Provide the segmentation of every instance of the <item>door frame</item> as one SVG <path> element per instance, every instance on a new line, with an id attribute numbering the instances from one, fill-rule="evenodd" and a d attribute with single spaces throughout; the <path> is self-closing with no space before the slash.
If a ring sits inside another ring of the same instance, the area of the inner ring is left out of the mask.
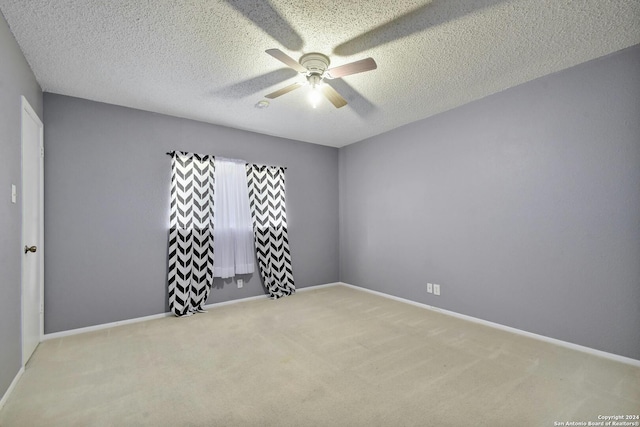
<path id="1" fill-rule="evenodd" d="M 23 123 L 25 119 L 25 114 L 32 118 L 39 128 L 39 144 L 40 150 L 39 162 L 38 200 L 39 198 L 38 226 L 39 230 L 38 234 L 38 246 L 39 258 L 38 267 L 39 319 L 39 342 L 42 341 L 44 334 L 44 227 L 44 138 L 43 125 L 42 121 L 24 96 L 21 97 L 21 195 L 24 195 L 24 177 L 23 164 L 24 146 Z M 24 346 L 24 331 L 23 329 L 25 312 L 24 307 L 24 282 L 23 271 L 24 257 L 22 253 L 22 248 L 27 244 L 24 240 L 23 232 L 24 216 L 24 200 L 22 197 L 21 204 L 21 247 L 20 245 L 21 257 L 21 339 L 22 367 L 26 365 Z"/>

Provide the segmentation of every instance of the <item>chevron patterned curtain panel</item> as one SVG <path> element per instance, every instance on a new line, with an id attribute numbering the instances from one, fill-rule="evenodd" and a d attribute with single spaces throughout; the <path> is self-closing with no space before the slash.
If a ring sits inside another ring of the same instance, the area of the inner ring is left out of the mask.
<path id="1" fill-rule="evenodd" d="M 178 316 L 188 316 L 198 311 L 202 311 L 209 294 L 213 280 L 214 249 L 213 242 L 214 198 L 215 168 L 213 156 L 181 152 L 171 152 L 171 177 L 168 282 L 169 305 L 171 312 Z"/>
<path id="2" fill-rule="evenodd" d="M 247 178 L 249 190 L 249 201 L 254 231 L 255 245 L 259 268 L 264 285 L 271 298 L 275 299 L 295 293 L 288 238 L 285 201 L 285 168 L 279 167 L 247 164 Z"/>

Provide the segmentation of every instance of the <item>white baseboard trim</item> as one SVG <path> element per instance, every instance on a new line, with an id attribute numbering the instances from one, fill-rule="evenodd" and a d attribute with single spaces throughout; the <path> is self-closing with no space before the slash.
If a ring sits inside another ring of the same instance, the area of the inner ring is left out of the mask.
<path id="1" fill-rule="evenodd" d="M 137 323 L 146 321 L 156 319 L 172 316 L 172 313 L 162 313 L 153 315 L 130 319 L 108 323 L 79 328 L 63 331 L 52 333 L 43 334 L 42 341 L 71 336 L 115 327 L 124 325 Z"/>
<path id="2" fill-rule="evenodd" d="M 214 303 L 210 304 L 204 306 L 205 309 L 214 309 L 218 307 L 235 304 L 237 303 L 268 298 L 268 295 L 260 295 L 243 298 Z M 168 313 L 169 316 L 173 316 L 174 314 Z"/>
<path id="3" fill-rule="evenodd" d="M 410 300 L 373 290 L 349 284 L 342 282 L 337 283 L 337 284 L 361 291 L 373 294 L 433 311 L 472 322 L 535 339 L 578 351 L 623 363 L 638 367 L 640 367 L 640 360 L 635 359 L 603 351 L 580 345 L 549 337 L 525 331 L 515 328 L 473 317 Z"/>
<path id="4" fill-rule="evenodd" d="M 340 285 L 345 285 L 341 282 L 334 282 L 332 283 L 322 284 L 318 285 L 301 288 L 296 288 L 296 293 L 319 289 L 329 287 Z"/>
<path id="5" fill-rule="evenodd" d="M 84 333 L 107 329 L 119 326 L 137 323 L 161 318 L 174 316 L 172 313 L 168 312 L 153 315 L 102 324 L 53 333 L 43 334 L 42 341 L 71 336 Z M 268 298 L 267 294 L 261 295 L 220 302 L 209 304 L 204 306 L 205 310 L 228 305 L 260 299 Z M 309 290 L 316 289 L 329 286 L 333 286 L 343 284 L 340 282 L 336 282 L 334 283 L 330 283 L 296 289 L 296 292 L 303 292 Z"/>
<path id="6" fill-rule="evenodd" d="M 16 375 L 6 391 L 0 400 L 0 409 L 1 411 L 6 402 L 10 396 L 13 390 L 24 372 L 24 366 L 22 366 Z"/>

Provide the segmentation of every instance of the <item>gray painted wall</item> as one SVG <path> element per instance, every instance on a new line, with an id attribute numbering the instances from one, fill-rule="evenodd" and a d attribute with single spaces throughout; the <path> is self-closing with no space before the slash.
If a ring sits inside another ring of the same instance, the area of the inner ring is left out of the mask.
<path id="1" fill-rule="evenodd" d="M 439 115 L 340 149 L 340 221 L 341 281 L 589 347 L 640 359 L 640 45 L 505 91 Z M 443 285 L 440 298 L 426 293 L 427 281 Z"/>
<path id="2" fill-rule="evenodd" d="M 45 160 L 45 239 L 47 244 L 45 286 L 45 331 L 49 333 L 160 313 L 168 311 L 166 283 L 167 242 L 169 202 L 170 159 L 165 153 L 174 149 L 245 159 L 250 162 L 287 166 L 286 180 L 289 233 L 295 282 L 298 288 L 338 281 L 339 269 L 338 246 L 338 149 L 298 142 L 157 114 L 53 94 L 44 93 L 46 155 Z M 264 294 L 258 272 L 246 279 L 245 288 L 237 289 L 235 282 L 216 280 L 208 303 L 217 302 Z"/>
<path id="3" fill-rule="evenodd" d="M 21 213 L 21 96 L 25 96 L 38 115 L 42 118 L 42 92 L 31 70 L 2 15 L 0 15 L 0 231 L 0 317 L 0 397 L 3 396 L 21 366 Z M 18 197 L 16 205 L 11 203 L 11 184 L 16 184 L 18 189 Z"/>

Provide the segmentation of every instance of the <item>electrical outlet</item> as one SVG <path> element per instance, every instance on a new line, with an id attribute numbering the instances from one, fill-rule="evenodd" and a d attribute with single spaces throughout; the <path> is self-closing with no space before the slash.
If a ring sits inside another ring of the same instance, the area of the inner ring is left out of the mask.
<path id="1" fill-rule="evenodd" d="M 438 284 L 433 284 L 433 287 L 434 295 L 438 295 L 439 296 L 441 294 L 440 289 L 440 285 Z"/>
<path id="2" fill-rule="evenodd" d="M 243 283 L 244 285 L 243 279 L 237 279 L 237 288 L 243 288 Z"/>
<path id="3" fill-rule="evenodd" d="M 11 184 L 11 202 L 15 204 L 17 200 L 17 189 L 15 184 Z"/>
<path id="4" fill-rule="evenodd" d="M 431 283 L 427 283 L 427 292 L 429 293 L 433 293 L 433 284 Z"/>

